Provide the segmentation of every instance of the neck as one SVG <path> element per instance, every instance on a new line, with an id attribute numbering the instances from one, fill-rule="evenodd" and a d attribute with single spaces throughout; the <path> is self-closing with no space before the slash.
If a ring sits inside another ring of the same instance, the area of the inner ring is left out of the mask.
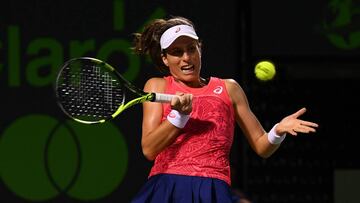
<path id="1" fill-rule="evenodd" d="M 174 77 L 174 80 L 179 83 L 181 83 L 189 87 L 196 88 L 200 88 L 206 86 L 208 84 L 208 80 L 200 77 L 199 80 L 195 81 L 186 82 L 188 81 L 182 81 Z"/>

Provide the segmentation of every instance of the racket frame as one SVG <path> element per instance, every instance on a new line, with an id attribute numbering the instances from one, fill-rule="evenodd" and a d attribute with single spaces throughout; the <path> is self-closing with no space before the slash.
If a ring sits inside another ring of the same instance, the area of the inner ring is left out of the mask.
<path id="1" fill-rule="evenodd" d="M 67 61 L 60 70 L 57 76 L 55 87 L 57 102 L 60 107 L 65 114 L 72 119 L 76 121 L 81 123 L 88 124 L 103 123 L 116 117 L 125 110 L 134 105 L 149 101 L 150 102 L 155 102 L 157 97 L 159 102 L 170 102 L 169 98 L 173 95 L 161 94 L 157 95 L 156 93 L 147 93 L 133 85 L 127 80 L 113 67 L 109 64 L 101 60 L 95 58 L 89 57 L 76 57 L 78 58 L 73 58 Z M 78 61 L 79 60 L 88 60 L 94 62 L 101 67 L 107 68 L 110 72 L 114 73 L 117 78 L 124 87 L 134 93 L 137 97 L 127 102 L 124 100 L 126 99 L 125 92 L 123 94 L 123 100 L 121 104 L 113 114 L 106 118 L 93 121 L 84 120 L 77 118 L 73 116 L 65 109 L 60 101 L 58 91 L 58 83 L 61 73 L 68 65 L 74 61 Z M 166 97 L 166 99 L 163 98 Z"/>

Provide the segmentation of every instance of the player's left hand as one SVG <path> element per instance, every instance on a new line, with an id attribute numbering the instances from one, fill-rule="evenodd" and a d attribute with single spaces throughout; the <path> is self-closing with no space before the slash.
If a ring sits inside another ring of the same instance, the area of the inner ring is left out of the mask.
<path id="1" fill-rule="evenodd" d="M 281 135 L 285 133 L 290 134 L 294 136 L 298 136 L 298 133 L 305 133 L 316 132 L 316 128 L 318 127 L 318 124 L 313 122 L 307 121 L 302 120 L 297 118 L 306 113 L 306 108 L 301 108 L 301 109 L 294 113 L 282 119 L 276 127 L 275 132 L 279 135 Z"/>

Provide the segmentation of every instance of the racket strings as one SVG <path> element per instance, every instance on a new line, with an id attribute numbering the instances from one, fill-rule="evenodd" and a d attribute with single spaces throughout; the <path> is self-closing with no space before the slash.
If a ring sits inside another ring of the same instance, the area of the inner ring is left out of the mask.
<path id="1" fill-rule="evenodd" d="M 61 83 L 60 88 L 58 91 L 63 107 L 72 117 L 84 120 L 90 120 L 90 121 L 110 118 L 111 116 L 124 101 L 123 87 L 116 79 L 109 70 L 107 71 L 100 67 L 91 64 L 89 65 L 82 65 L 81 68 L 76 68 L 69 66 L 64 69 L 62 78 L 65 79 Z"/>

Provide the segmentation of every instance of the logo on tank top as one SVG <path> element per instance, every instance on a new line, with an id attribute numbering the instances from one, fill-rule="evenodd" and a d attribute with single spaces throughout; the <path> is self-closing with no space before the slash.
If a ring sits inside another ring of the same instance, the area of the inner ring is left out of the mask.
<path id="1" fill-rule="evenodd" d="M 212 91 L 216 94 L 221 94 L 223 90 L 223 87 L 222 86 L 218 86 Z"/>

